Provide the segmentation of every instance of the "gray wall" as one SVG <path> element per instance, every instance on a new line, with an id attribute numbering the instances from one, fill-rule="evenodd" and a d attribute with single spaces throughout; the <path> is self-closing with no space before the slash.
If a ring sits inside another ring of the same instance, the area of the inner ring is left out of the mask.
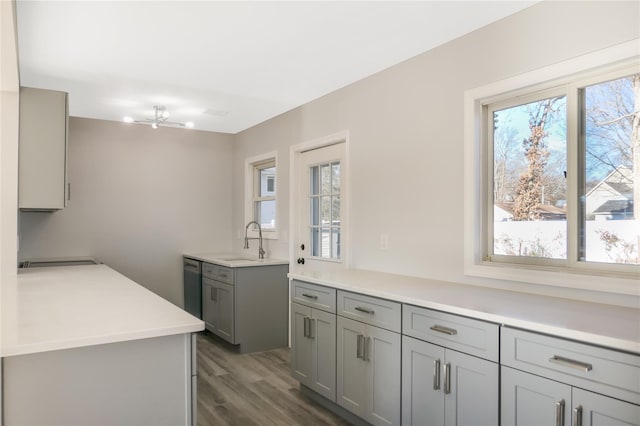
<path id="1" fill-rule="evenodd" d="M 182 271 L 181 254 L 185 251 L 205 251 L 228 250 L 231 243 L 231 184 L 232 135 L 170 128 L 153 129 L 147 126 L 80 118 L 70 118 L 68 174 L 72 187 L 72 199 L 66 209 L 52 213 L 20 213 L 20 258 L 90 255 L 176 304 L 182 305 Z"/>
<path id="2" fill-rule="evenodd" d="M 444 280 L 631 305 L 639 303 L 632 297 L 545 287 L 529 284 L 474 279 L 463 275 L 464 249 L 463 221 L 464 213 L 463 184 L 464 170 L 463 99 L 464 91 L 639 37 L 639 2 L 555 2 L 545 1 L 516 14 L 240 133 L 235 136 L 233 177 L 234 189 L 234 212 L 242 212 L 243 160 L 267 151 L 278 151 L 278 203 L 280 226 L 289 230 L 289 147 L 344 130 L 350 131 L 351 191 L 351 250 L 353 267 Z M 288 241 L 283 238 L 278 241 L 268 241 L 267 250 L 272 257 L 288 257 Z M 388 250 L 379 250 L 381 232 L 389 235 Z M 234 217 L 234 238 L 242 227 L 242 213 Z M 240 249 L 242 242 L 236 237 L 233 247 Z M 606 279 L 601 287 L 606 292 Z"/>

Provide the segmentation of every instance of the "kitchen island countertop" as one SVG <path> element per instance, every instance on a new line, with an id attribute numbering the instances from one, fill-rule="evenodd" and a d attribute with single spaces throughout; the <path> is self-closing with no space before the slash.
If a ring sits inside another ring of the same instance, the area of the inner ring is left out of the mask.
<path id="1" fill-rule="evenodd" d="M 204 322 L 105 265 L 55 267 L 24 269 L 19 271 L 15 284 L 4 286 L 2 294 L 2 335 L 0 355 L 4 357 L 156 337 L 195 332 L 204 330 Z"/>

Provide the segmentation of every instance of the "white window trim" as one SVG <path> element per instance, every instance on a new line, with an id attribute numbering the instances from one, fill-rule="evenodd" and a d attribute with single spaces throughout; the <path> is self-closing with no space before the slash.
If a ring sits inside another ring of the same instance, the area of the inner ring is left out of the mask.
<path id="1" fill-rule="evenodd" d="M 464 138 L 465 148 L 464 171 L 464 240 L 464 275 L 528 283 L 622 294 L 638 295 L 640 291 L 640 280 L 627 277 L 615 277 L 610 274 L 604 275 L 589 271 L 556 271 L 532 266 L 491 263 L 482 259 L 484 248 L 483 228 L 485 222 L 483 206 L 483 188 L 486 183 L 486 177 L 483 172 L 486 154 L 482 147 L 483 138 L 481 134 L 483 115 L 483 105 L 527 93 L 533 85 L 543 90 L 570 81 L 572 75 L 583 73 L 603 66 L 640 58 L 640 39 L 635 39 L 630 41 L 510 78 L 466 91 L 464 97 Z"/>
<path id="2" fill-rule="evenodd" d="M 255 167 L 265 163 L 274 162 L 276 170 L 276 194 L 275 198 L 276 204 L 276 224 L 275 228 L 263 229 L 262 234 L 263 239 L 279 239 L 280 215 L 280 209 L 278 193 L 279 170 L 278 169 L 277 151 L 270 152 L 251 157 L 245 160 L 245 185 L 244 192 L 245 192 L 244 221 L 243 228 L 248 223 L 254 219 L 254 202 L 255 180 Z M 251 226 L 246 235 L 253 238 L 258 237 L 258 231 Z"/>

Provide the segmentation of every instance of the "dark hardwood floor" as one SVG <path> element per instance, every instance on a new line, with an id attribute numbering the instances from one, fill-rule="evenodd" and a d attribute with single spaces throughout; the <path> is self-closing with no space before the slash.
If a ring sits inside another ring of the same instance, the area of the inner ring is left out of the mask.
<path id="1" fill-rule="evenodd" d="M 299 383 L 290 376 L 289 367 L 290 350 L 286 348 L 247 354 L 237 354 L 227 345 L 210 334 L 200 333 L 198 337 L 198 351 L 197 355 L 198 371 L 198 426 L 236 425 L 349 425 L 349 423 L 302 395 L 299 389 Z"/>

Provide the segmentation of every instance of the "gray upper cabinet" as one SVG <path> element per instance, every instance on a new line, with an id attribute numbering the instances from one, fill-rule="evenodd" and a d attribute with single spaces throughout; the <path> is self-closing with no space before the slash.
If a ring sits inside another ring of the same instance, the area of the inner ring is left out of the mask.
<path id="1" fill-rule="evenodd" d="M 404 305 L 403 310 L 402 367 L 402 425 L 429 425 L 490 426 L 499 424 L 499 377 L 497 360 L 498 348 L 498 325 L 412 306 Z M 489 359 L 484 359 L 463 353 L 458 350 L 484 356 Z"/>
<path id="2" fill-rule="evenodd" d="M 56 91 L 22 87 L 20 91 L 19 140 L 19 196 L 18 205 L 21 210 L 51 211 L 63 209 L 68 198 L 67 176 L 66 171 L 68 124 L 68 100 L 67 93 Z"/>
<path id="3" fill-rule="evenodd" d="M 357 415 L 373 425 L 400 425 L 401 355 L 401 337 L 398 333 L 346 318 L 338 315 L 337 326 L 337 404 Z"/>
<path id="4" fill-rule="evenodd" d="M 241 353 L 266 350 L 288 346 L 288 319 L 287 310 L 288 281 L 286 277 L 289 265 L 264 265 L 252 267 L 229 268 L 224 266 L 204 262 L 202 268 L 203 275 L 202 284 L 202 311 L 206 329 L 232 344 L 238 345 Z"/>

